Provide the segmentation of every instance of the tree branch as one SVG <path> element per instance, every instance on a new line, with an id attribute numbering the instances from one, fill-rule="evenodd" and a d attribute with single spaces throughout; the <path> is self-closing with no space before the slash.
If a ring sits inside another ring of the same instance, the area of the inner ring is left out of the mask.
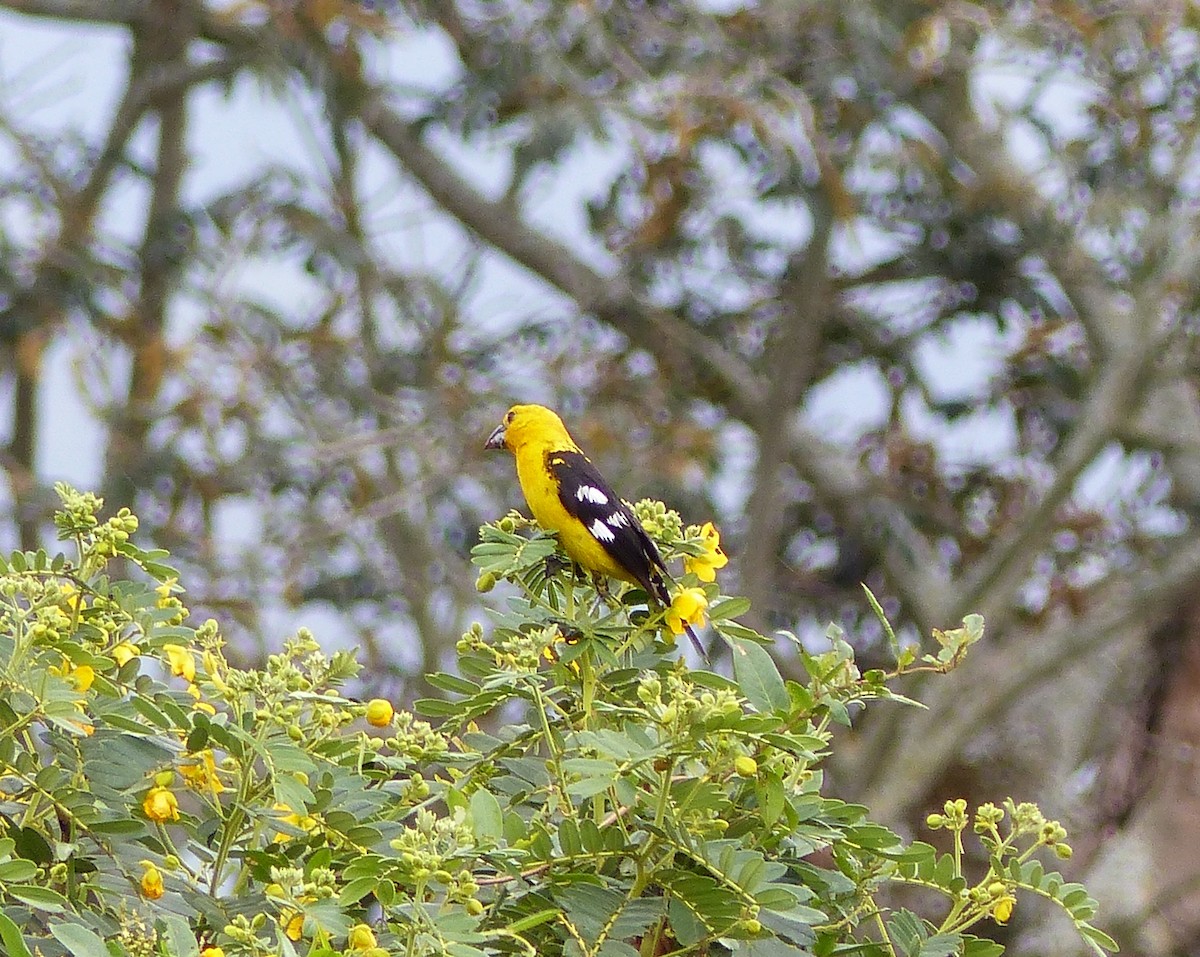
<path id="1" fill-rule="evenodd" d="M 766 393 L 753 368 L 709 337 L 690 327 L 672 313 L 644 306 L 623 277 L 602 275 L 576 256 L 569 248 L 530 227 L 512 204 L 490 200 L 459 174 L 445 158 L 426 146 L 416 128 L 387 107 L 378 94 L 368 94 L 359 113 L 368 128 L 442 208 L 485 241 L 571 298 L 582 312 L 594 314 L 655 355 L 672 374 L 694 382 L 704 394 L 727 405 L 737 417 L 754 422 Z"/>
<path id="2" fill-rule="evenodd" d="M 180 236 L 179 194 L 187 161 L 186 139 L 188 78 L 193 75 L 186 57 L 194 26 L 188 22 L 186 5 L 180 0 L 158 0 L 147 20 L 135 32 L 137 37 L 132 59 L 136 73 L 151 77 L 150 83 L 140 84 L 142 96 L 155 106 L 159 121 L 157 156 L 150 201 L 139 254 L 139 295 L 122 332 L 133 353 L 133 363 L 121 418 L 113 424 L 106 465 L 106 499 L 132 503 L 146 452 L 145 444 L 168 361 L 164 335 L 168 304 L 186 242 Z"/>
<path id="3" fill-rule="evenodd" d="M 101 24 L 132 26 L 141 21 L 150 6 L 150 0 L 0 0 L 0 7 L 28 16 Z"/>
<path id="4" fill-rule="evenodd" d="M 933 704 L 913 723 L 910 711 L 906 737 L 921 746 L 905 748 L 902 761 L 893 761 L 873 777 L 860 796 L 885 820 L 898 820 L 920 800 L 939 771 L 950 763 L 974 734 L 1001 716 L 1036 689 L 1054 681 L 1083 657 L 1102 653 L 1109 644 L 1122 639 L 1134 629 L 1149 630 L 1169 615 L 1178 600 L 1200 580 L 1200 543 L 1192 541 L 1178 550 L 1162 567 L 1105 584 L 1090 612 L 1048 628 L 1039 626 L 1015 635 L 1000 654 L 973 655 L 954 674 L 953 709 L 944 702 Z"/>

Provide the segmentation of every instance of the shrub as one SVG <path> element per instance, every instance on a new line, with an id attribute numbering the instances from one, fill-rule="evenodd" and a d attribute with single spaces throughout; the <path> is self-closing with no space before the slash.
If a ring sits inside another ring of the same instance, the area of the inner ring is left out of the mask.
<path id="1" fill-rule="evenodd" d="M 670 559 L 692 558 L 681 582 L 688 598 L 670 613 L 646 608 L 644 594 L 600 595 L 557 557 L 554 540 L 514 514 L 484 528 L 474 555 L 483 591 L 503 580 L 515 586 L 488 634 L 477 624 L 460 639 L 458 673 L 429 676 L 446 697 L 418 702 L 419 718 L 382 700 L 356 703 L 339 690 L 358 670 L 350 654 L 329 655 L 303 630 L 259 671 L 232 667 L 215 621 L 191 626 L 168 555 L 132 543 L 137 521 L 125 510 L 101 521 L 99 499 L 62 486 L 58 530 L 75 554 L 16 553 L 0 565 L 0 939 L 7 954 L 327 955 L 587 955 L 625 957 L 692 953 L 990 955 L 1002 948 L 969 932 L 983 921 L 1005 921 L 1023 891 L 1056 901 L 1097 951 L 1114 945 L 1090 924 L 1095 903 L 1034 856 L 1070 854 L 1062 828 L 1028 804 L 968 808 L 954 801 L 928 823 L 951 832 L 954 852 L 940 855 L 927 843 L 906 844 L 861 807 L 821 795 L 822 762 L 834 744 L 832 730 L 867 700 L 894 698 L 888 683 L 906 670 L 951 668 L 983 631 L 978 617 L 944 634 L 934 656 L 901 649 L 894 670 L 860 673 L 849 646 L 836 632 L 822 654 L 797 647 L 808 681 L 783 681 L 771 659 L 768 640 L 736 622 L 748 603 L 722 594 L 714 577 L 712 528 L 686 528 L 658 503 L 639 503 L 638 513 Z M 703 615 L 733 653 L 733 677 L 689 668 L 675 652 L 674 629 Z M 947 904 L 935 917 L 884 906 L 886 890 L 915 884 L 943 895 Z M 987 847 L 991 865 L 972 880 L 962 871 L 968 829 Z"/>

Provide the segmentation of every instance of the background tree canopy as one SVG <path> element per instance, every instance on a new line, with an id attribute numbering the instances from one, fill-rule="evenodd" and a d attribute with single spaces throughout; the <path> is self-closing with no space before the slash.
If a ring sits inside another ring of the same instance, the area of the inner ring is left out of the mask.
<path id="1" fill-rule="evenodd" d="M 1084 878 L 1130 951 L 1182 955 L 1200 944 L 1200 619 L 1192 599 L 1200 568 L 1192 515 L 1200 499 L 1200 406 L 1194 385 L 1200 281 L 1198 123 L 1200 24 L 1190 5 L 924 2 L 351 2 L 347 0 L 0 0 L 0 25 L 90 37 L 124 79 L 111 104 L 99 91 L 80 122 L 53 123 L 41 72 L 89 85 L 68 59 L 10 79 L 0 119 L 0 314 L 6 478 L 4 545 L 48 542 L 53 476 L 38 464 L 49 433 L 102 434 L 102 492 L 188 567 L 189 605 L 240 631 L 246 658 L 275 643 L 280 613 L 322 620 L 325 640 L 362 646 L 371 675 L 407 697 L 441 664 L 480 605 L 467 558 L 478 525 L 519 502 L 510 462 L 483 457 L 481 442 L 515 398 L 552 403 L 626 496 L 660 496 L 693 522 L 716 521 L 756 624 L 818 641 L 827 621 L 841 622 L 869 662 L 881 640 L 858 586 L 866 581 L 913 640 L 980 611 L 989 633 L 963 669 L 919 689 L 930 710 L 877 709 L 840 752 L 828 786 L 900 827 L 957 793 L 1034 798 L 1078 835 L 1073 877 Z M 1048 914 L 1018 913 L 1008 931 L 1017 952 L 1068 952 Z M 259 104 L 260 130 L 236 135 L 222 111 L 250 98 Z M 45 407 L 73 389 L 96 417 L 64 422 Z M 269 146 L 281 125 L 305 148 L 277 157 Z M 44 373 L 62 354 L 73 356 L 74 379 Z"/>

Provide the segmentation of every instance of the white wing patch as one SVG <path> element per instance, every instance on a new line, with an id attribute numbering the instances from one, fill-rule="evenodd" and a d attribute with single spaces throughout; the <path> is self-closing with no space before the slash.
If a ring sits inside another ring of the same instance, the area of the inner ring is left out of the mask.
<path id="1" fill-rule="evenodd" d="M 597 505 L 603 505 L 607 504 L 609 500 L 607 495 L 602 491 L 594 486 L 586 485 L 580 485 L 576 491 L 576 497 L 580 502 L 587 501 Z"/>
<path id="2" fill-rule="evenodd" d="M 615 539 L 615 534 L 602 519 L 596 518 L 590 526 L 589 530 L 596 539 L 602 542 L 612 543 Z"/>
<path id="3" fill-rule="evenodd" d="M 614 528 L 628 527 L 630 521 L 623 512 L 618 511 L 609 516 L 606 523 Z"/>

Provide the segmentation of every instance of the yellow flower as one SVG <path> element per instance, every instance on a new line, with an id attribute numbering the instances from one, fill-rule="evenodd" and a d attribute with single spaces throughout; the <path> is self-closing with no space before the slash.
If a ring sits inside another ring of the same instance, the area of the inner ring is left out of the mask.
<path id="1" fill-rule="evenodd" d="M 211 749 L 205 749 L 190 757 L 188 763 L 180 764 L 179 771 L 188 786 L 197 791 L 207 791 L 214 797 L 226 790 L 218 776 L 213 753 Z"/>
<path id="2" fill-rule="evenodd" d="M 159 597 L 158 604 L 158 608 L 164 608 L 172 606 L 170 601 L 172 593 L 175 589 L 177 579 L 172 577 L 168 579 L 156 587 L 155 591 Z"/>
<path id="3" fill-rule="evenodd" d="M 77 691 L 83 693 L 89 690 L 95 679 L 95 671 L 90 665 L 75 665 L 64 655 L 61 666 L 53 665 L 47 669 L 51 674 L 65 678 Z"/>
<path id="4" fill-rule="evenodd" d="M 382 728 L 391 724 L 394 716 L 394 709 L 391 703 L 384 699 L 376 698 L 367 703 L 365 715 L 367 723 L 373 727 Z"/>
<path id="5" fill-rule="evenodd" d="M 127 662 L 140 655 L 140 650 L 138 646 L 124 639 L 111 649 L 111 653 L 113 657 L 117 662 L 119 667 L 123 667 Z"/>
<path id="6" fill-rule="evenodd" d="M 296 813 L 288 804 L 274 804 L 274 810 L 286 813 L 278 820 L 306 832 L 314 830 L 319 823 L 313 815 Z M 293 835 L 280 833 L 275 836 L 274 840 L 280 842 L 290 841 Z"/>
<path id="7" fill-rule="evenodd" d="M 1010 918 L 1013 912 L 1015 905 L 1015 898 L 1011 895 L 1006 895 L 1001 898 L 992 906 L 991 915 L 994 921 L 999 924 L 1005 924 Z"/>
<path id="8" fill-rule="evenodd" d="M 78 588 L 72 582 L 64 581 L 58 584 L 60 598 L 59 607 L 63 610 L 72 614 L 78 609 L 87 608 L 87 599 L 82 596 Z"/>
<path id="9" fill-rule="evenodd" d="M 145 870 L 140 882 L 142 892 L 145 897 L 152 900 L 156 900 L 162 897 L 165 891 L 162 875 L 152 863 L 142 862 Z"/>
<path id="10" fill-rule="evenodd" d="M 76 689 L 81 692 L 85 692 L 89 690 L 95 679 L 95 671 L 90 665 L 79 665 L 74 668 L 71 673 L 71 679 Z"/>
<path id="11" fill-rule="evenodd" d="M 700 531 L 703 538 L 702 546 L 705 550 L 703 555 L 697 556 L 684 556 L 684 572 L 694 573 L 701 582 L 715 582 L 716 570 L 724 567 L 729 560 L 720 546 L 720 535 L 711 522 L 706 522 Z"/>
<path id="12" fill-rule="evenodd" d="M 200 952 L 200 957 L 225 957 L 225 954 L 222 948 L 214 946 L 205 948 Z"/>
<path id="13" fill-rule="evenodd" d="M 284 931 L 287 937 L 293 941 L 299 941 L 303 934 L 304 917 L 303 913 L 287 909 L 281 915 L 281 921 L 284 926 Z"/>
<path id="14" fill-rule="evenodd" d="M 371 928 L 365 924 L 358 924 L 350 929 L 348 940 L 348 949 L 354 951 L 362 951 L 377 947 L 377 940 Z"/>
<path id="15" fill-rule="evenodd" d="M 189 649 L 177 644 L 167 644 L 162 647 L 167 655 L 172 675 L 184 677 L 190 683 L 194 681 L 196 673 L 195 657 Z"/>
<path id="16" fill-rule="evenodd" d="M 675 595 L 666 614 L 666 621 L 673 634 L 678 635 L 684 633 L 686 624 L 697 626 L 703 626 L 705 622 L 705 611 L 709 603 L 702 589 L 698 588 L 685 588 Z"/>
<path id="17" fill-rule="evenodd" d="M 217 691 L 223 694 L 229 689 L 221 676 L 221 672 L 227 669 L 227 664 L 222 657 L 210 650 L 205 650 L 202 654 L 202 660 L 205 670 Z"/>
<path id="18" fill-rule="evenodd" d="M 168 788 L 161 786 L 154 786 L 147 794 L 143 802 L 143 811 L 150 820 L 161 823 L 169 820 L 174 821 L 179 819 L 178 804 L 176 797 Z"/>

